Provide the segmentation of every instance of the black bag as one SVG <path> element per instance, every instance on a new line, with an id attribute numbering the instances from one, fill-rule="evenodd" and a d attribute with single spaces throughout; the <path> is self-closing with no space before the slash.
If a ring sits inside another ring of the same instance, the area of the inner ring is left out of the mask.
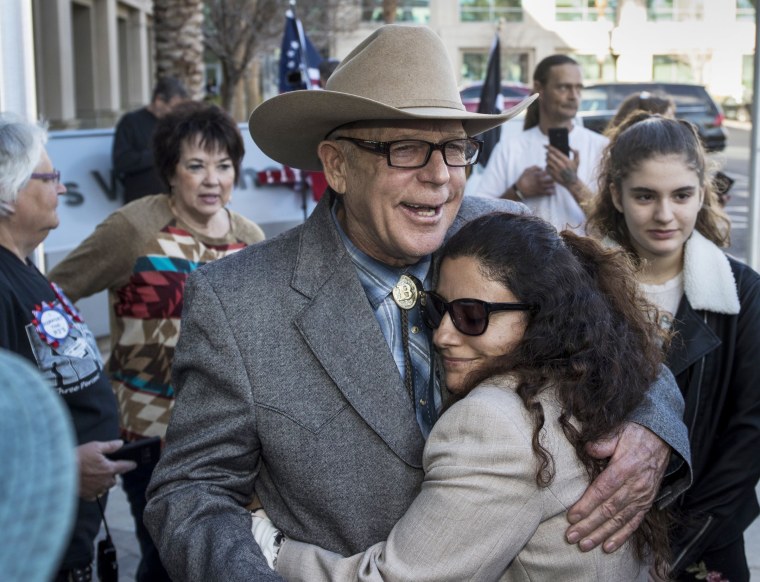
<path id="1" fill-rule="evenodd" d="M 99 542 L 97 548 L 97 575 L 100 582 L 118 582 L 118 565 L 116 549 L 112 541 L 100 499 L 96 499 L 101 513 L 107 537 Z"/>

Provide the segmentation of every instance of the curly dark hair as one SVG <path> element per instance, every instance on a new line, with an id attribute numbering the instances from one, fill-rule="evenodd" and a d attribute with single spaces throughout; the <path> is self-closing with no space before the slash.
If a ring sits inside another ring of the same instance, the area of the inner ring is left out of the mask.
<path id="1" fill-rule="evenodd" d="M 177 105 L 167 114 L 158 120 L 153 138 L 153 148 L 156 168 L 167 186 L 175 174 L 183 143 L 191 143 L 199 138 L 199 145 L 207 151 L 226 151 L 234 167 L 236 183 L 240 175 L 240 170 L 245 151 L 243 139 L 237 125 L 230 115 L 218 106 L 202 102 L 188 101 Z"/>
<path id="2" fill-rule="evenodd" d="M 590 456 L 584 448 L 587 444 L 615 433 L 643 399 L 661 371 L 663 360 L 661 331 L 650 321 L 650 305 L 643 299 L 633 275 L 633 266 L 624 251 L 604 248 L 595 240 L 566 231 L 559 235 L 553 226 L 539 217 L 497 213 L 471 221 L 449 240 L 441 251 L 441 259 L 463 257 L 476 258 L 483 276 L 506 286 L 520 302 L 535 304 L 538 308 L 526 316 L 527 324 L 523 337 L 514 350 L 493 360 L 491 364 L 470 374 L 464 391 L 455 397 L 463 397 L 478 384 L 493 375 L 510 374 L 518 380 L 517 392 L 533 420 L 532 446 L 539 463 L 535 481 L 540 488 L 549 485 L 554 477 L 554 466 L 551 454 L 538 439 L 546 417 L 537 395 L 551 386 L 563 410 L 558 422 L 593 480 L 607 464 Z M 664 563 L 667 545 L 664 517 L 652 509 L 634 537 L 641 558 L 653 551 L 659 563 Z"/>
<path id="3" fill-rule="evenodd" d="M 698 214 L 695 229 L 718 246 L 723 247 L 730 245 L 730 221 L 720 205 L 713 184 L 712 168 L 695 127 L 687 121 L 670 119 L 662 116 L 641 111 L 631 114 L 622 124 L 612 131 L 610 141 L 603 154 L 600 167 L 599 192 L 592 203 L 587 222 L 587 231 L 598 238 L 608 237 L 627 250 L 634 262 L 638 264 L 639 260 L 631 241 L 624 215 L 618 211 L 613 202 L 613 187 L 621 191 L 623 181 L 645 161 L 661 156 L 682 155 L 689 166 L 697 173 L 704 196 L 704 202 Z"/>

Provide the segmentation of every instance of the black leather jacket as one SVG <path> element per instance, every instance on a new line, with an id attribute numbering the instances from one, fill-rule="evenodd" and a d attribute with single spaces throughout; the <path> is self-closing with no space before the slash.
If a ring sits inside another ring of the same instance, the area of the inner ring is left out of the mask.
<path id="1" fill-rule="evenodd" d="M 676 333 L 668 354 L 667 363 L 677 380 L 686 404 L 684 419 L 690 434 L 694 483 L 675 506 L 687 516 L 685 523 L 679 525 L 672 539 L 673 567 L 676 575 L 699 558 L 705 550 L 718 547 L 737 538 L 760 513 L 755 487 L 760 477 L 760 275 L 745 265 L 728 257 L 738 292 L 740 312 L 732 315 L 693 308 L 686 295 L 682 297 L 674 324 Z"/>

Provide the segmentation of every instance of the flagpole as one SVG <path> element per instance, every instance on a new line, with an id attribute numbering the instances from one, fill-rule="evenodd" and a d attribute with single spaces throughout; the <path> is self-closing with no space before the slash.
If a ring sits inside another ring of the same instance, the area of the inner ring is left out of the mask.
<path id="1" fill-rule="evenodd" d="M 289 8 L 292 13 L 298 35 L 300 48 L 299 53 L 299 67 L 301 71 L 301 77 L 307 90 L 312 89 L 311 82 L 308 72 L 308 67 L 306 63 L 306 56 L 307 48 L 302 24 L 297 16 L 296 7 L 296 0 L 289 0 Z M 302 209 L 304 214 L 304 222 L 308 216 L 308 204 L 307 200 L 308 194 L 308 189 L 304 175 L 300 170 L 293 168 L 296 176 L 295 190 L 301 194 Z"/>
<path id="2" fill-rule="evenodd" d="M 299 67 L 307 90 L 314 89 L 312 86 L 311 80 L 308 73 L 308 66 L 306 62 L 306 54 L 307 50 L 304 30 L 301 22 L 296 13 L 296 0 L 290 0 L 289 5 L 292 12 L 299 38 L 300 50 L 300 60 Z"/>
<path id="3" fill-rule="evenodd" d="M 497 24 L 487 59 L 485 77 L 482 82 L 480 94 L 480 101 L 477 109 L 477 113 L 490 114 L 500 113 L 503 103 L 503 99 L 501 95 L 500 38 L 500 31 L 502 23 L 501 18 Z M 491 153 L 500 139 L 501 133 L 500 126 L 487 131 L 480 136 L 483 142 L 478 163 L 482 168 L 487 166 Z"/>

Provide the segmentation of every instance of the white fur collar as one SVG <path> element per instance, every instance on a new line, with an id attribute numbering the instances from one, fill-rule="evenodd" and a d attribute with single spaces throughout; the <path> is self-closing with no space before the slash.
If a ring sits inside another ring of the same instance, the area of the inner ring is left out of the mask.
<path id="1" fill-rule="evenodd" d="M 734 315 L 739 313 L 740 305 L 736 284 L 727 256 L 719 247 L 695 230 L 685 245 L 684 264 L 684 292 L 691 305 L 694 309 Z"/>
<path id="2" fill-rule="evenodd" d="M 727 256 L 719 247 L 695 230 L 685 245 L 684 266 L 684 292 L 692 308 L 725 314 L 734 315 L 739 313 L 740 305 L 736 284 Z M 616 248 L 620 246 L 609 237 L 605 237 L 602 241 L 603 246 L 610 248 Z"/>

